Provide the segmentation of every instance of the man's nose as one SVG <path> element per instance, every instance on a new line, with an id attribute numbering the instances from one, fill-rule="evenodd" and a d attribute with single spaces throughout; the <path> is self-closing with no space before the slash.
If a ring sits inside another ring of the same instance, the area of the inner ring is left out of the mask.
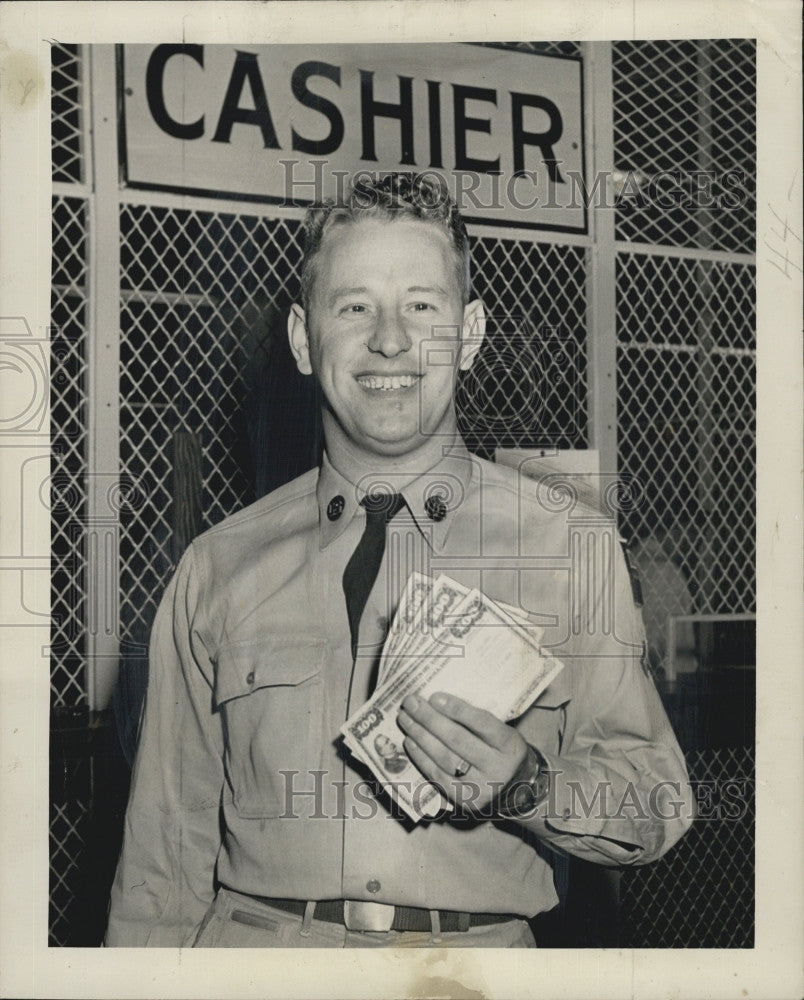
<path id="1" fill-rule="evenodd" d="M 405 328 L 404 324 L 394 311 L 380 313 L 371 336 L 367 344 L 368 349 L 373 352 L 382 354 L 387 357 L 393 357 L 410 349 L 412 341 Z"/>

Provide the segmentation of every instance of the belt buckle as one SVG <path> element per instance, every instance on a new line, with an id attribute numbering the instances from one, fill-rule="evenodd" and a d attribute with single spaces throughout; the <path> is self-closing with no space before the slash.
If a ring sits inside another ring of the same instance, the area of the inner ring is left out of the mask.
<path id="1" fill-rule="evenodd" d="M 392 905 L 369 901 L 344 900 L 344 923 L 347 929 L 354 931 L 370 931 L 387 932 L 391 930 L 394 917 L 395 907 Z"/>

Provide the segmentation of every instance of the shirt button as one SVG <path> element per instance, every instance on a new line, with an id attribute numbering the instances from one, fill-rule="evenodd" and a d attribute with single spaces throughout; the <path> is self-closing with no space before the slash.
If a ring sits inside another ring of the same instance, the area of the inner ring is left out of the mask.
<path id="1" fill-rule="evenodd" d="M 329 501 L 327 508 L 327 516 L 330 521 L 334 521 L 339 519 L 344 509 L 345 503 L 344 497 L 341 495 L 337 495 Z"/>
<path id="2" fill-rule="evenodd" d="M 376 879 L 370 879 L 366 884 L 366 888 L 369 893 L 376 894 L 381 888 L 381 883 Z"/>
<path id="3" fill-rule="evenodd" d="M 250 687 L 254 683 L 255 675 L 253 671 L 252 671 L 247 674 L 246 678 L 246 682 Z"/>

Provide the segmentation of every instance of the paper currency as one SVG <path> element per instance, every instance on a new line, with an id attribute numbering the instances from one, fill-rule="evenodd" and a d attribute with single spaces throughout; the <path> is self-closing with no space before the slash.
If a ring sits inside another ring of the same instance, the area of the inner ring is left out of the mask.
<path id="1" fill-rule="evenodd" d="M 426 699 L 437 691 L 452 693 L 508 722 L 522 714 L 561 670 L 564 664 L 540 649 L 541 630 L 526 628 L 523 619 L 476 590 L 469 590 L 446 576 L 431 579 L 414 573 L 405 588 L 389 637 L 389 649 L 384 653 L 379 686 L 367 702 L 340 729 L 350 750 L 370 768 L 413 820 L 436 815 L 446 803 L 437 787 L 426 780 L 403 751 L 404 734 L 396 722 L 401 703 L 410 693 Z"/>
<path id="2" fill-rule="evenodd" d="M 434 580 L 430 577 L 414 572 L 410 577 L 400 600 L 399 606 L 390 630 L 386 646 L 390 646 L 387 654 L 384 646 L 378 674 L 378 684 L 382 684 L 402 665 L 413 657 L 422 654 L 432 641 L 434 631 L 440 627 L 447 616 L 455 612 L 457 605 L 468 593 L 467 589 L 443 574 Z"/>
<path id="3" fill-rule="evenodd" d="M 378 676 L 378 685 L 383 683 L 406 661 L 423 654 L 432 641 L 434 631 L 454 613 L 457 604 L 470 590 L 443 574 L 435 579 L 415 572 L 410 577 L 401 597 L 396 615 L 389 631 L 380 661 Z M 511 627 L 541 654 L 539 644 L 545 629 L 533 625 L 519 610 L 502 602 L 494 601 L 496 608 L 508 617 Z"/>

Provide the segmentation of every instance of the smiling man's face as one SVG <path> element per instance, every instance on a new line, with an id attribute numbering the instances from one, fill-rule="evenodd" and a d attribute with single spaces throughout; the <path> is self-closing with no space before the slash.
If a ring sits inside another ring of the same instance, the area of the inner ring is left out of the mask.
<path id="1" fill-rule="evenodd" d="M 306 314 L 296 305 L 289 320 L 290 342 L 300 371 L 317 376 L 326 402 L 325 432 L 342 435 L 366 456 L 402 456 L 456 430 L 453 391 L 458 369 L 469 367 L 482 339 L 482 306 L 478 301 L 463 307 L 454 252 L 446 234 L 432 224 L 412 219 L 387 220 L 374 218 L 335 225 L 326 235 L 315 264 L 315 278 Z"/>

